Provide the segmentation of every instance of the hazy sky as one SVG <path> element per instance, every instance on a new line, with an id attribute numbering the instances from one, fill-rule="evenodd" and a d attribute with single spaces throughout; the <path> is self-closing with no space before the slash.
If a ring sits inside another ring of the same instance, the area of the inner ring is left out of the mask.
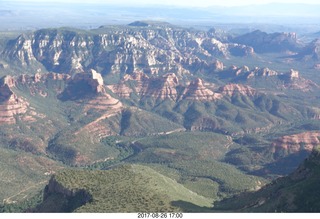
<path id="1" fill-rule="evenodd" d="M 213 22 L 218 23 L 261 23 L 284 24 L 317 24 L 317 32 L 318 30 L 320 15 L 320 0 L 0 0 L 0 29 L 34 29 L 61 26 L 68 26 L 84 28 L 90 28 L 97 27 L 108 24 L 126 24 L 136 20 L 158 20 L 165 21 L 176 24 L 203 24 L 207 25 Z M 291 4 L 295 3 L 310 4 L 315 5 L 300 6 L 280 5 L 276 6 L 272 5 L 256 7 L 245 7 L 248 5 L 258 5 L 272 3 L 286 3 Z M 224 8 L 214 7 L 206 9 L 207 6 L 246 6 L 240 8 Z M 81 3 L 88 3 L 88 5 L 72 5 L 63 3 Z M 168 6 L 168 10 L 164 10 L 163 7 L 155 7 L 158 5 Z M 115 7 L 109 7 L 109 5 L 115 5 Z M 100 4 L 105 2 L 105 6 Z M 96 5 L 92 3 L 100 3 Z M 178 7 L 182 5 L 182 9 Z"/>
<path id="2" fill-rule="evenodd" d="M 146 5 L 147 4 L 168 5 L 185 6 L 189 6 L 204 7 L 213 5 L 234 6 L 242 5 L 259 4 L 263 4 L 275 2 L 280 3 L 297 3 L 316 4 L 320 4 L 320 0 L 115 0 L 117 1 L 111 0 L 11 0 L 11 2 L 15 2 L 19 1 L 26 2 L 30 1 L 37 2 L 78 2 L 97 3 L 120 4 L 133 5 L 142 4 Z M 0 2 L 2 1 L 4 0 L 0 0 Z"/>

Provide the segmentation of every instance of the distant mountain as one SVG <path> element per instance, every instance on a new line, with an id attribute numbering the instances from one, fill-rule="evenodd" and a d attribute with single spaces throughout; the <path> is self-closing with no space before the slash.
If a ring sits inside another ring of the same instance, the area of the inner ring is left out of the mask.
<path id="1" fill-rule="evenodd" d="M 234 211 L 247 212 L 319 212 L 320 208 L 320 200 L 318 195 L 319 191 L 319 175 L 320 155 L 319 148 L 315 148 L 309 157 L 292 173 L 288 176 L 277 179 L 256 192 L 246 193 L 232 199 L 228 199 L 216 204 L 214 209 L 222 211 L 229 211 L 236 212 Z"/>
<path id="2" fill-rule="evenodd" d="M 316 39 L 314 40 L 304 47 L 302 51 L 295 56 L 294 57 L 305 62 L 309 61 L 318 62 L 320 61 L 320 39 Z M 315 67 L 317 68 L 316 65 Z"/>
<path id="3" fill-rule="evenodd" d="M 247 66 L 238 67 L 234 65 L 218 73 L 217 73 L 221 79 L 226 80 L 233 83 L 243 83 L 252 86 L 256 88 L 261 88 L 266 89 L 271 91 L 272 89 L 284 91 L 289 91 L 287 92 L 298 90 L 296 91 L 305 92 L 314 91 L 319 89 L 319 85 L 310 80 L 304 78 L 297 70 L 291 69 L 287 72 L 280 72 L 267 68 L 262 68 L 256 67 L 251 69 Z"/>
<path id="4" fill-rule="evenodd" d="M 270 34 L 263 32 L 259 30 L 257 30 L 252 32 L 236 37 L 230 41 L 250 46 L 252 46 L 257 53 L 266 53 L 271 52 L 275 53 L 282 52 L 297 52 L 301 50 L 303 46 L 304 45 L 300 42 L 299 42 L 295 33 L 274 33 Z"/>
<path id="5" fill-rule="evenodd" d="M 194 72 L 211 71 L 215 71 L 217 59 L 224 57 L 237 56 L 249 56 L 253 54 L 252 48 L 247 46 L 233 43 L 223 43 L 212 37 L 211 33 L 203 31 L 198 31 L 181 28 L 155 22 L 149 24 L 143 27 L 134 25 L 133 26 L 101 27 L 100 29 L 89 31 L 66 29 L 50 29 L 40 30 L 30 34 L 23 34 L 16 39 L 9 42 L 2 53 L 2 58 L 9 63 L 13 63 L 23 69 L 33 68 L 35 70 L 35 66 L 39 66 L 49 71 L 53 71 L 59 73 L 75 73 L 85 71 L 92 68 L 104 74 L 118 74 L 131 73 L 135 71 L 142 71 L 148 74 L 160 74 L 166 72 L 173 72 L 178 74 Z M 135 24 L 147 24 L 142 22 Z"/>

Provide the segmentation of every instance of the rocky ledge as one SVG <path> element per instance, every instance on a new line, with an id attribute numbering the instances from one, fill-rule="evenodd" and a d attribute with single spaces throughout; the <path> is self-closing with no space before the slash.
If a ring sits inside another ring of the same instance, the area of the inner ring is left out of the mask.
<path id="1" fill-rule="evenodd" d="M 12 77 L 8 76 L 3 78 L 2 78 L 0 82 L 0 124 L 15 124 L 16 120 L 15 115 L 20 115 L 26 113 L 28 109 L 29 105 L 29 103 L 25 100 L 24 99 L 19 97 L 12 91 L 12 87 L 14 87 L 15 83 L 14 79 Z"/>

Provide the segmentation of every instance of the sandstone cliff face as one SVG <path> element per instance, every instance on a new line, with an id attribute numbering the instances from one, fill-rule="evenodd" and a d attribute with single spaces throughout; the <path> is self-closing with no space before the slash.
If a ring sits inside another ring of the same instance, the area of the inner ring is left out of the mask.
<path id="1" fill-rule="evenodd" d="M 28 92 L 26 96 L 30 95 L 39 98 L 47 98 L 50 94 L 52 99 L 59 97 L 64 100 L 70 99 L 84 98 L 88 95 L 93 95 L 91 99 L 88 100 L 84 109 L 84 114 L 91 109 L 99 110 L 112 109 L 118 109 L 122 107 L 122 105 L 120 101 L 112 97 L 106 93 L 103 80 L 100 74 L 93 70 L 92 71 L 77 74 L 72 77 L 66 74 L 47 73 L 45 74 L 37 73 L 33 76 L 27 75 L 21 75 L 17 77 L 6 76 L 1 79 L 0 92 L 0 105 L 1 115 L 0 122 L 3 124 L 12 124 L 16 123 L 16 118 L 26 122 L 34 122 L 39 118 L 43 119 L 47 116 L 36 111 L 38 110 L 31 106 L 25 98 L 17 94 L 16 90 L 20 92 Z"/>
<path id="2" fill-rule="evenodd" d="M 276 140 L 272 143 L 271 148 L 272 153 L 274 153 L 276 158 L 285 156 L 290 154 L 302 152 L 300 151 L 307 151 L 311 152 L 314 147 L 320 144 L 320 132 L 314 131 L 316 132 L 306 132 L 298 134 L 286 136 L 284 136 Z"/>
<path id="3" fill-rule="evenodd" d="M 317 84 L 310 80 L 300 77 L 300 72 L 292 69 L 290 69 L 290 71 L 283 74 L 281 76 L 284 80 L 283 88 L 285 89 L 298 90 L 305 92 L 311 91 L 315 89 L 319 89 L 319 87 Z"/>
<path id="4" fill-rule="evenodd" d="M 77 141 L 77 138 L 84 133 L 90 135 L 93 142 L 99 143 L 101 139 L 105 137 L 119 134 L 113 129 L 115 128 L 110 126 L 106 125 L 106 121 L 110 118 L 115 116 L 120 115 L 124 107 L 122 103 L 119 100 L 112 97 L 108 94 L 104 92 L 94 98 L 90 100 L 85 103 L 85 107 L 83 109 L 83 114 L 88 115 L 90 111 L 94 110 L 100 114 L 100 116 L 82 127 L 78 131 L 74 133 L 74 141 Z M 81 158 L 78 158 L 79 163 L 81 163 Z"/>
<path id="5" fill-rule="evenodd" d="M 74 74 L 71 81 L 76 84 L 76 83 L 80 83 L 84 81 L 90 86 L 92 91 L 96 93 L 101 93 L 105 91 L 104 88 L 104 82 L 102 77 L 101 74 L 92 69 L 90 71 L 81 73 Z"/>
<path id="6" fill-rule="evenodd" d="M 131 74 L 126 74 L 121 82 L 117 84 L 107 86 L 111 91 L 119 96 L 119 97 L 124 98 L 129 98 L 131 93 L 136 93 L 139 95 L 145 93 L 146 89 L 148 86 L 149 81 L 149 77 L 145 74 L 142 72 L 134 72 Z M 129 86 L 131 85 L 127 84 L 131 82 L 135 83 L 132 85 L 134 86 Z"/>
<path id="7" fill-rule="evenodd" d="M 124 80 L 116 85 L 112 85 L 108 86 L 109 89 L 120 97 L 125 98 L 129 98 L 131 93 L 135 93 L 141 97 L 139 98 L 150 97 L 157 99 L 169 99 L 175 101 L 179 101 L 184 99 L 198 101 L 210 101 L 220 99 L 222 98 L 222 95 L 211 90 L 213 86 L 212 84 L 205 85 L 202 79 L 198 78 L 191 82 L 187 85 L 180 84 L 178 77 L 173 73 L 169 73 L 159 77 L 150 78 L 142 73 L 136 73 L 132 75 L 128 75 L 124 76 Z M 133 86 L 128 83 L 129 81 L 133 82 Z"/>
<path id="8" fill-rule="evenodd" d="M 226 71 L 226 74 L 228 74 L 228 76 L 236 78 L 241 78 L 248 79 L 258 77 L 265 77 L 278 76 L 279 74 L 279 73 L 275 71 L 268 68 L 262 68 L 256 67 L 253 69 L 251 69 L 247 66 L 238 67 L 233 65 Z"/>
<path id="9" fill-rule="evenodd" d="M 278 76 L 279 74 L 279 73 L 275 71 L 268 68 L 264 68 L 260 69 L 261 68 L 256 68 L 252 71 L 251 71 L 247 77 L 247 78 L 258 77 L 263 77 Z"/>
<path id="10" fill-rule="evenodd" d="M 151 80 L 146 89 L 141 95 L 145 96 L 149 96 L 153 97 L 157 99 L 170 99 L 174 101 L 176 101 L 178 96 L 178 92 L 177 92 L 176 88 L 179 84 L 179 80 L 175 74 L 167 74 L 162 77 L 158 79 Z"/>
<path id="11" fill-rule="evenodd" d="M 287 72 L 280 72 L 267 68 L 263 68 L 255 67 L 253 70 L 246 66 L 240 67 L 235 66 L 231 66 L 230 68 L 223 72 L 223 77 L 227 77 L 235 81 L 244 81 L 250 85 L 251 83 L 254 84 L 257 82 L 264 85 L 263 86 L 274 86 L 274 88 L 282 90 L 290 89 L 291 90 L 299 90 L 303 92 L 313 91 L 311 90 L 319 89 L 318 85 L 310 80 L 301 77 L 299 71 L 291 69 Z"/>
<path id="12" fill-rule="evenodd" d="M 249 86 L 244 85 L 240 84 L 227 84 L 219 89 L 219 92 L 224 95 L 232 97 L 233 96 L 238 94 L 246 96 L 252 97 L 256 95 L 257 91 Z"/>
<path id="13" fill-rule="evenodd" d="M 57 95 L 61 93 L 65 87 L 66 81 L 71 76 L 51 73 L 47 74 L 42 74 L 38 73 L 32 76 L 28 75 L 22 75 L 14 77 L 8 76 L 1 79 L 0 92 L 0 123 L 1 129 L 5 137 L 3 139 L 4 144 L 7 144 L 10 149 L 17 150 L 21 150 L 35 154 L 46 154 L 46 149 L 48 142 L 54 133 L 59 129 L 61 124 L 59 119 L 53 118 L 50 110 L 48 111 L 49 106 L 41 103 L 46 101 L 50 98 L 56 99 Z M 56 113 L 55 109 L 52 110 Z"/>
<path id="14" fill-rule="evenodd" d="M 29 105 L 27 101 L 22 98 L 20 98 L 15 94 L 14 93 L 11 88 L 13 87 L 15 83 L 14 78 L 10 77 L 5 77 L 1 79 L 0 92 L 0 124 L 15 124 L 16 120 L 15 116 L 18 115 L 23 115 L 27 112 Z"/>
<path id="15" fill-rule="evenodd" d="M 88 71 L 80 73 L 75 73 L 69 81 L 68 79 L 68 83 L 66 87 L 63 92 L 59 95 L 59 99 L 64 101 L 67 100 L 73 100 L 84 99 L 88 97 L 92 97 L 95 96 L 99 94 L 104 95 L 106 95 L 103 79 L 100 73 L 96 72 L 96 71 L 92 69 Z"/>
<path id="16" fill-rule="evenodd" d="M 70 79 L 70 76 L 65 74 L 47 73 L 43 74 L 39 73 L 36 73 L 36 74 L 32 76 L 23 74 L 15 78 L 16 83 L 18 87 L 23 86 L 27 86 L 29 91 L 32 96 L 40 96 L 44 97 L 44 98 L 48 96 L 48 92 L 53 92 L 55 96 L 56 95 L 59 95 L 64 89 L 67 83 Z"/>
<path id="17" fill-rule="evenodd" d="M 179 84 L 179 80 L 177 76 L 173 73 L 168 73 L 161 77 L 150 78 L 145 74 L 141 72 L 136 72 L 131 75 L 125 75 L 123 80 L 119 84 L 113 85 L 108 86 L 109 89 L 120 97 L 125 98 L 129 98 L 130 94 L 134 93 L 142 97 L 152 97 L 156 99 L 170 99 L 176 101 L 178 94 L 176 88 Z"/>
<path id="18" fill-rule="evenodd" d="M 59 73 L 78 73 L 93 68 L 103 73 L 110 73 L 117 74 L 132 73 L 136 71 L 141 71 L 147 74 L 156 74 L 169 72 L 173 72 L 178 74 L 189 73 L 193 71 L 221 70 L 223 66 L 221 62 L 216 60 L 216 57 L 228 57 L 231 55 L 249 55 L 253 53 L 253 49 L 244 45 L 232 43 L 223 43 L 216 39 L 206 32 L 198 31 L 191 31 L 180 28 L 174 28 L 169 26 L 140 28 L 135 28 L 127 26 L 123 26 L 118 28 L 102 28 L 98 30 L 90 32 L 77 32 L 72 30 L 58 29 L 54 29 L 40 30 L 28 35 L 21 35 L 15 40 L 8 43 L 5 50 L 2 55 L 5 59 L 24 65 L 29 65 L 34 61 L 39 62 L 45 66 L 48 71 L 53 71 Z"/>
<path id="19" fill-rule="evenodd" d="M 106 125 L 106 121 L 110 118 L 119 115 L 123 108 L 123 104 L 118 99 L 114 98 L 106 92 L 106 89 L 101 74 L 93 70 L 90 71 L 76 74 L 70 79 L 66 88 L 58 97 L 63 101 L 71 100 L 83 105 L 81 108 L 81 115 L 90 119 L 77 130 L 67 135 L 71 142 L 75 142 L 79 141 L 79 136 L 86 136 L 90 137 L 92 143 L 98 144 L 102 138 L 109 136 L 118 134 L 113 128 Z M 85 155 L 79 153 L 75 155 L 75 163 L 80 163 L 89 162 L 89 158 Z M 91 113 L 96 116 L 91 117 Z"/>
<path id="20" fill-rule="evenodd" d="M 247 79 L 258 77 L 268 77 L 279 76 L 284 75 L 289 77 L 290 78 L 298 78 L 299 76 L 299 72 L 292 69 L 289 72 L 285 73 L 278 72 L 274 70 L 267 68 L 262 68 L 256 67 L 252 69 L 251 70 L 248 66 L 238 67 L 233 65 L 229 68 L 228 73 L 229 73 L 234 77 L 243 77 Z"/>
<path id="21" fill-rule="evenodd" d="M 82 111 L 84 115 L 88 115 L 90 111 L 93 110 L 101 115 L 98 118 L 85 125 L 79 130 L 77 131 L 73 137 L 77 138 L 78 134 L 83 132 L 88 133 L 96 137 L 92 138 L 98 141 L 102 138 L 116 133 L 108 127 L 103 124 L 103 121 L 107 119 L 120 113 L 123 107 L 122 103 L 118 99 L 114 98 L 106 92 L 102 76 L 94 70 L 90 70 L 92 71 L 81 73 L 75 74 L 69 82 L 66 88 L 59 96 L 60 99 L 64 101 L 67 100 L 76 100 L 85 104 Z"/>
<path id="22" fill-rule="evenodd" d="M 214 92 L 205 86 L 203 82 L 200 78 L 197 78 L 188 85 L 185 89 L 182 95 L 181 99 L 185 99 L 199 101 L 211 101 L 215 100 L 223 98 L 222 97 L 222 95 Z"/>

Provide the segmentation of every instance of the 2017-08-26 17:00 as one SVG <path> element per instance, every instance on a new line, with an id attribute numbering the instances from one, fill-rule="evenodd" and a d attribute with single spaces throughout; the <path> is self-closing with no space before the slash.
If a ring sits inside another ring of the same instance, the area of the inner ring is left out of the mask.
<path id="1" fill-rule="evenodd" d="M 183 213 L 138 213 L 138 218 L 183 218 Z"/>

